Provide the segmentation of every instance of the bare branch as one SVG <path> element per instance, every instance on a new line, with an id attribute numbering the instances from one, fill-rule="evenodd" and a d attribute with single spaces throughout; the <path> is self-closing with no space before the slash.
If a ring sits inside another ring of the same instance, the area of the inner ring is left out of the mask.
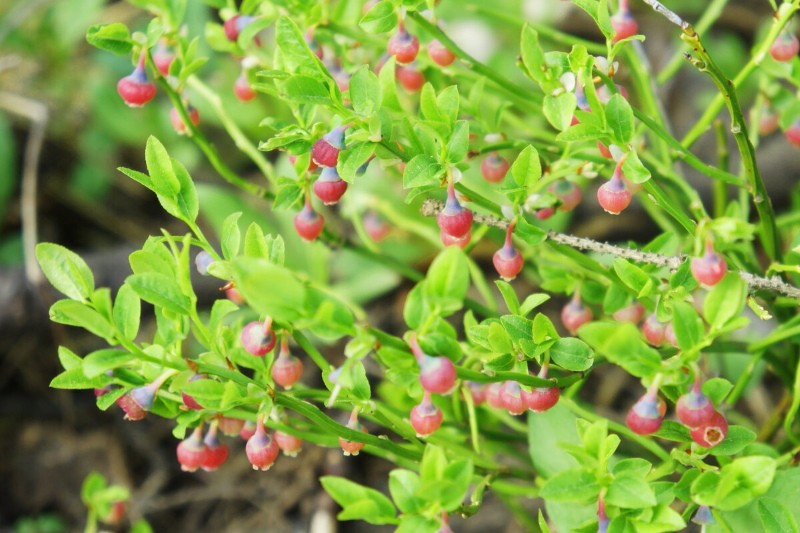
<path id="1" fill-rule="evenodd" d="M 674 271 L 686 260 L 686 256 L 668 256 L 614 245 L 597 241 L 592 239 L 565 234 L 552 231 L 548 231 L 547 236 L 551 241 L 577 249 L 615 256 L 640 263 L 651 264 Z M 748 272 L 737 271 L 738 275 L 744 280 L 751 289 L 768 291 L 789 297 L 800 299 L 800 289 L 782 281 L 777 275 L 770 278 L 761 277 Z M 508 221 L 495 216 L 475 214 L 473 219 L 477 223 L 504 229 L 508 228 Z M 443 202 L 429 199 L 423 203 L 420 211 L 425 216 L 436 216 L 444 206 Z"/>

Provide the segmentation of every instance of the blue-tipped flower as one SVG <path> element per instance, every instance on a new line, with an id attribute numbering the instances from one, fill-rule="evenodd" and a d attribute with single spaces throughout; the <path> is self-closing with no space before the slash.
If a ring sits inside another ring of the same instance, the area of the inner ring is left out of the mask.
<path id="1" fill-rule="evenodd" d="M 323 168 L 319 177 L 314 183 L 313 188 L 314 192 L 321 201 L 326 205 L 332 205 L 337 203 L 346 191 L 348 187 L 347 181 L 342 180 L 334 166 Z"/>
<path id="2" fill-rule="evenodd" d="M 347 126 L 339 126 L 329 132 L 316 142 L 312 148 L 312 161 L 319 166 L 328 167 L 336 167 L 338 162 L 339 152 L 344 149 L 344 133 Z"/>
<path id="3" fill-rule="evenodd" d="M 453 183 L 448 184 L 447 198 L 444 209 L 438 214 L 437 221 L 442 233 L 455 238 L 460 238 L 465 236 L 469 233 L 473 219 L 473 214 L 470 210 L 463 208 L 456 197 Z"/>
<path id="4" fill-rule="evenodd" d="M 691 521 L 699 525 L 708 525 L 716 523 L 710 508 L 707 506 L 701 505 L 697 510 L 693 517 L 692 517 Z"/>

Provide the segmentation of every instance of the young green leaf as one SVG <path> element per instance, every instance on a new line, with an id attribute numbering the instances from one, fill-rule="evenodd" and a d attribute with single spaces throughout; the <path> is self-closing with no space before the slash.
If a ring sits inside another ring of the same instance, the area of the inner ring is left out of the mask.
<path id="1" fill-rule="evenodd" d="M 141 306 L 141 301 L 131 286 L 123 284 L 120 288 L 116 296 L 113 309 L 113 317 L 114 323 L 122 338 L 129 341 L 133 341 L 138 333 L 140 324 Z"/>
<path id="2" fill-rule="evenodd" d="M 87 30 L 86 39 L 89 44 L 103 50 L 109 51 L 118 55 L 126 55 L 130 53 L 132 48 L 132 42 L 130 32 L 127 26 L 121 23 L 105 24 L 93 25 Z"/>
<path id="3" fill-rule="evenodd" d="M 605 112 L 607 120 L 608 127 L 611 133 L 613 142 L 618 145 L 623 146 L 631 142 L 633 136 L 634 126 L 634 117 L 632 108 L 625 98 L 620 94 L 616 92 L 610 99 L 606 106 Z"/>
<path id="4" fill-rule="evenodd" d="M 412 188 L 435 185 L 438 184 L 439 179 L 444 171 L 444 167 L 435 160 L 432 156 L 425 154 L 420 154 L 411 159 L 406 166 L 403 176 L 403 182 L 404 188 Z"/>
<path id="5" fill-rule="evenodd" d="M 358 23 L 363 30 L 369 33 L 384 33 L 390 31 L 396 27 L 398 20 L 393 3 L 388 0 L 384 0 L 376 3 L 362 16 Z"/>
<path id="6" fill-rule="evenodd" d="M 574 337 L 569 337 L 556 340 L 550 350 L 550 354 L 553 362 L 562 368 L 574 371 L 582 371 L 591 368 L 594 361 L 592 351 L 588 345 L 581 340 Z"/>
<path id="7" fill-rule="evenodd" d="M 520 187 L 527 188 L 535 184 L 542 177 L 542 168 L 538 152 L 532 145 L 528 145 L 519 154 L 510 168 L 511 174 L 515 181 Z"/>
<path id="8" fill-rule="evenodd" d="M 175 314 L 188 314 L 191 303 L 188 297 L 183 294 L 176 280 L 172 277 L 157 272 L 150 272 L 139 274 L 134 274 L 125 279 L 125 283 L 129 285 L 141 299 Z"/>
<path id="9" fill-rule="evenodd" d="M 36 259 L 49 282 L 60 292 L 74 300 L 84 301 L 89 299 L 94 290 L 94 279 L 91 271 L 82 258 L 73 252 L 62 246 L 51 243 L 39 243 L 35 250 Z"/>
<path id="10" fill-rule="evenodd" d="M 550 95 L 545 95 L 543 103 L 543 113 L 550 124 L 558 131 L 565 131 L 570 125 L 576 108 L 577 102 L 575 95 L 569 92 L 564 92 L 556 96 Z"/>
<path id="11" fill-rule="evenodd" d="M 355 72 L 350 79 L 349 85 L 350 97 L 354 111 L 359 115 L 366 118 L 379 110 L 381 99 L 381 90 L 377 75 L 370 70 L 366 64 Z"/>
<path id="12" fill-rule="evenodd" d="M 336 517 L 341 520 L 363 520 L 374 525 L 391 524 L 397 524 L 396 510 L 393 504 L 386 496 L 375 490 L 358 484 L 347 479 L 335 476 L 324 476 L 319 479 L 324 489 L 344 510 Z"/>
<path id="13" fill-rule="evenodd" d="M 112 326 L 108 319 L 100 314 L 87 304 L 77 301 L 64 299 L 56 302 L 50 307 L 50 319 L 55 322 L 59 323 L 83 328 L 95 335 L 110 340 L 114 338 L 114 331 Z"/>
<path id="14" fill-rule="evenodd" d="M 88 378 L 93 378 L 102 374 L 108 370 L 120 367 L 135 359 L 135 356 L 127 351 L 115 349 L 102 349 L 92 352 L 84 357 L 82 368 L 85 376 Z"/>

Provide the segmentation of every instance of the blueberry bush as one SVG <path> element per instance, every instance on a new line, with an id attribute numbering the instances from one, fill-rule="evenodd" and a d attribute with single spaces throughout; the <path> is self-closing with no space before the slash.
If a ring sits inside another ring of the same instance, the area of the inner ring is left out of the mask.
<path id="1" fill-rule="evenodd" d="M 99 409 L 118 407 L 132 422 L 154 415 L 173 420 L 178 469 L 213 471 L 241 449 L 229 436 L 246 439 L 245 454 L 257 471 L 313 445 L 341 448 L 345 455 L 374 454 L 395 464 L 384 492 L 341 477 L 324 476 L 321 485 L 341 507 L 338 519 L 395 525 L 400 532 L 450 531 L 448 516 L 479 513 L 486 493 L 496 494 L 530 531 L 682 531 L 692 520 L 706 531 L 798 531 L 800 368 L 796 354 L 800 340 L 797 209 L 800 192 L 792 186 L 787 211 L 776 215 L 755 156 L 761 140 L 780 128 L 792 145 L 800 145 L 800 63 L 793 19 L 800 1 L 769 2 L 774 11 L 731 80 L 704 43 L 726 3 L 713 0 L 695 25 L 656 0 L 572 0 L 574 14 L 591 22 L 595 34 L 581 37 L 546 24 L 523 23 L 488 4 L 469 4 L 475 16 L 502 25 L 504 45 L 493 65 L 477 59 L 449 35 L 447 22 L 462 9 L 458 2 L 426 0 L 204 0 L 211 19 L 199 28 L 186 20 L 186 0 L 128 0 L 142 11 L 133 28 L 116 22 L 89 27 L 86 40 L 130 63 L 131 74 L 119 80 L 117 93 L 132 109 L 168 99 L 174 131 L 191 139 L 219 184 L 197 183 L 171 149 L 172 138 L 148 138 L 142 167 L 118 170 L 153 193 L 165 211 L 185 225 L 186 233 L 152 235 L 129 258 L 131 273 L 116 293 L 98 286 L 82 257 L 57 244 L 39 243 L 35 254 L 48 281 L 66 297 L 50 307 L 52 321 L 86 329 L 109 346 L 83 355 L 60 347 L 61 372 L 50 384 L 57 389 L 94 389 Z M 575 208 L 596 202 L 606 218 L 639 209 L 659 231 L 649 242 L 602 243 L 571 232 Z M 713 93 L 684 136 L 675 135 L 659 91 L 684 69 L 699 75 Z M 581 393 L 608 367 L 617 367 L 639 385 L 621 414 L 595 408 Z M 657 73 L 645 58 L 650 43 L 636 19 L 646 11 L 673 41 L 674 57 Z M 776 392 L 779 407 L 764 425 L 755 425 L 741 399 L 758 382 Z M 84 487 L 94 521 L 126 494 L 95 476 Z M 222 296 L 208 309 L 199 307 L 192 274 L 217 277 Z M 405 283 L 410 288 L 390 319 L 378 317 L 382 296 Z M 227 163 L 232 149 L 249 157 L 254 172 L 241 173 Z M 708 133 L 718 145 L 716 161 L 692 149 Z M 539 500 L 538 516 L 528 514 L 520 501 Z M 155 327 L 142 327 L 152 311 Z M 712 191 L 701 197 L 698 182 Z"/>

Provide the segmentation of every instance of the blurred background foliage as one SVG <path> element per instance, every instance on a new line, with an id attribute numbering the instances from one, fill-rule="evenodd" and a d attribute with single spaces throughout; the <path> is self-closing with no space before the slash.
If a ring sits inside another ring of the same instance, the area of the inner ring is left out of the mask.
<path id="1" fill-rule="evenodd" d="M 49 112 L 45 143 L 39 163 L 37 204 L 39 239 L 61 243 L 79 252 L 140 245 L 148 235 L 159 233 L 162 227 L 177 235 L 186 229 L 165 215 L 150 193 L 118 172 L 116 167 L 144 168 L 143 148 L 148 135 L 156 135 L 188 169 L 199 185 L 205 223 L 215 229 L 232 211 L 243 211 L 242 225 L 257 220 L 266 231 L 277 230 L 292 239 L 291 213 L 269 214 L 266 202 L 241 196 L 224 185 L 190 140 L 175 134 L 169 120 L 170 105 L 163 94 L 143 109 L 129 109 L 116 93 L 116 82 L 131 71 L 130 59 L 94 49 L 85 42 L 86 28 L 97 23 L 124 22 L 133 30 L 144 31 L 150 18 L 132 2 L 96 0 L 5 0 L 0 3 L 0 94 L 14 94 L 44 104 Z M 57 371 L 54 336 L 63 345 L 63 331 L 27 340 L 24 347 L 5 339 L 2 343 L 2 396 L 13 399 L 0 407 L 0 450 L 9 463 L 0 472 L 8 482 L 0 491 L 0 529 L 16 524 L 17 532 L 71 531 L 81 526 L 80 501 L 74 501 L 84 475 L 104 462 L 97 456 L 109 447 L 90 447 L 91 438 L 78 439 L 72 431 L 98 429 L 109 433 L 101 442 L 114 441 L 113 450 L 133 448 L 141 453 L 161 444 L 159 468 L 174 469 L 174 443 L 168 425 L 150 431 L 158 437 L 149 442 L 136 428 L 129 430 L 116 413 L 98 414 L 92 398 L 68 399 L 66 393 L 48 390 L 47 383 Z M 570 3 L 560 0 L 443 0 L 438 12 L 452 34 L 468 51 L 512 79 L 522 79 L 515 62 L 520 26 L 526 20 L 555 26 L 590 40 L 600 36 L 587 17 L 569 16 Z M 0 108 L 0 264 L 2 277 L 23 262 L 20 177 L 30 124 L 20 110 Z M 732 76 L 743 66 L 753 40 L 769 17 L 769 2 L 731 1 L 705 41 L 723 70 Z M 237 58 L 214 52 L 202 38 L 200 54 L 211 57 L 198 74 L 221 97 L 225 109 L 255 143 L 268 138 L 271 130 L 260 126 L 263 119 L 282 112 L 267 95 L 245 104 L 235 99 L 231 88 L 241 69 Z M 397 286 L 399 280 L 377 267 L 368 272 L 347 266 L 359 258 L 343 253 L 332 268 L 344 291 L 360 301 Z M 674 118 L 677 133 L 685 132 L 715 92 L 705 80 L 690 87 L 679 85 L 664 93 L 664 104 Z M 238 151 L 209 107 L 189 93 L 202 118 L 201 127 L 230 167 L 254 181 L 262 180 L 255 166 Z M 656 68 L 663 66 L 676 52 L 674 30 L 640 1 L 632 6 L 648 39 L 646 47 Z M 89 462 L 68 459 L 57 463 L 62 470 L 49 470 L 33 464 L 42 449 L 35 445 L 59 436 L 50 423 L 68 433 L 56 446 L 90 449 Z M 220 22 L 212 1 L 188 0 L 186 23 L 190 35 L 205 35 L 207 24 Z M 289 240 L 286 257 L 314 268 L 313 276 L 327 276 L 329 252 L 322 247 L 301 247 Z M 709 4 L 693 0 L 675 0 L 667 3 L 689 20 L 698 20 Z M 391 252 L 411 257 L 422 255 L 416 244 L 394 241 Z M 743 102 L 752 102 L 758 88 L 757 76 L 742 88 Z M 42 486 L 55 476 L 61 477 L 61 498 Z M 708 161 L 714 158 L 713 140 L 697 145 Z M 29 487 L 8 473 L 13 462 L 19 463 L 17 476 L 31 476 Z M 235 485 L 237 472 L 234 468 L 221 484 Z M 136 486 L 148 478 L 119 476 Z M 25 362 L 35 355 L 41 365 L 34 370 Z M 684 66 L 680 75 L 701 79 Z M 177 485 L 197 482 L 196 478 L 182 477 Z M 291 170 L 283 159 L 277 163 L 287 174 Z M 786 174 L 774 172 L 773 181 L 784 180 Z M 39 494 L 22 493 L 38 487 Z M 134 460 L 131 469 L 143 466 Z M 170 472 L 172 482 L 180 473 Z M 288 480 L 299 477 L 290 471 Z M 600 236 L 608 229 L 595 229 Z M 46 323 L 45 311 L 39 324 Z"/>

